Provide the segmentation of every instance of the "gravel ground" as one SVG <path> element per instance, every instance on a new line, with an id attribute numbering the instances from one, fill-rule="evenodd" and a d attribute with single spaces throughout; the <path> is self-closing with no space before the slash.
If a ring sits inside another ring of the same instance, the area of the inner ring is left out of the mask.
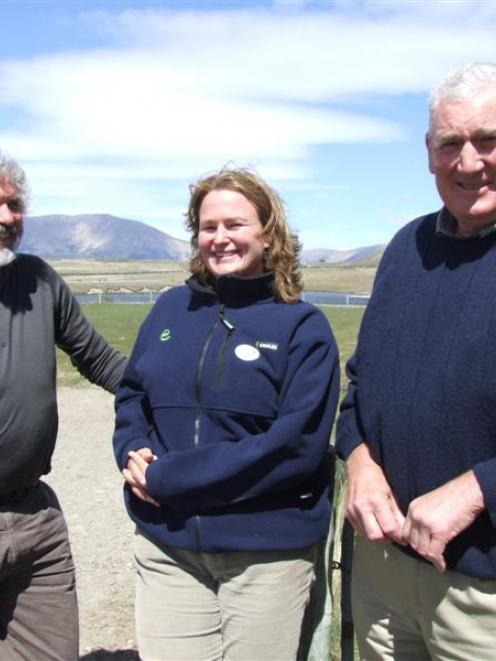
<path id="1" fill-rule="evenodd" d="M 131 546 L 133 526 L 125 511 L 122 496 L 122 480 L 114 461 L 111 446 L 113 426 L 113 396 L 94 386 L 60 388 L 58 394 L 60 423 L 59 434 L 53 460 L 52 473 L 46 478 L 56 491 L 66 516 L 77 572 L 81 633 L 80 654 L 83 661 L 134 661 L 139 658 L 135 650 L 133 605 L 134 597 L 134 575 Z"/>
<path id="2" fill-rule="evenodd" d="M 111 444 L 114 417 L 113 396 L 94 386 L 60 387 L 58 393 L 60 423 L 57 445 L 54 453 L 52 471 L 46 479 L 57 493 L 66 517 L 77 573 L 80 614 L 80 661 L 139 661 L 134 639 L 134 572 L 132 554 L 133 525 L 125 511 L 122 495 L 122 480 L 114 461 Z"/>

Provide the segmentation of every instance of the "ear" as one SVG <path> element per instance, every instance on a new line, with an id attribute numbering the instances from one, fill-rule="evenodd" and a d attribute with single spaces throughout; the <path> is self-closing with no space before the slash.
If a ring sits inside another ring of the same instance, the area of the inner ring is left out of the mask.
<path id="1" fill-rule="evenodd" d="M 428 155 L 428 165 L 429 171 L 431 174 L 435 174 L 435 173 L 432 154 L 432 140 L 428 131 L 425 135 L 425 144 L 427 149 Z"/>

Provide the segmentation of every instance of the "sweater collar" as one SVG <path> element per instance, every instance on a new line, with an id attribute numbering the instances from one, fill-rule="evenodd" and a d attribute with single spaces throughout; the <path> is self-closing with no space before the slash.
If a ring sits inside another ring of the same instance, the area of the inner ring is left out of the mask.
<path id="1" fill-rule="evenodd" d="M 457 239 L 462 241 L 468 239 L 479 238 L 483 238 L 488 235 L 496 232 L 496 223 L 493 223 L 475 232 L 468 237 L 465 237 L 458 235 L 456 230 L 457 226 L 457 222 L 455 218 L 447 208 L 443 207 L 436 217 L 436 231 L 438 234 Z"/>
<path id="2" fill-rule="evenodd" d="M 196 276 L 192 276 L 185 282 L 193 291 L 201 293 L 205 295 L 217 298 L 219 302 L 234 308 L 243 307 L 251 304 L 268 300 L 274 300 L 275 295 L 274 288 L 274 273 L 270 271 L 257 276 L 247 277 L 240 277 L 236 275 L 224 275 L 213 281 L 211 286 L 203 283 L 199 282 Z"/>

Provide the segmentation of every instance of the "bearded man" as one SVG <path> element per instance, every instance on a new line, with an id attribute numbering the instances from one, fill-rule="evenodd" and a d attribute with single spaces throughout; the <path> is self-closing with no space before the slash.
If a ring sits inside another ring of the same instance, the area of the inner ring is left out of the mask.
<path id="1" fill-rule="evenodd" d="M 49 472 L 58 426 L 56 395 L 56 345 L 67 352 L 78 369 L 86 378 L 112 392 L 117 388 L 124 366 L 125 358 L 105 342 L 84 316 L 66 284 L 47 263 L 36 256 L 16 253 L 22 234 L 27 191 L 25 174 L 17 162 L 0 153 L 0 659 L 38 661 L 72 661 L 78 659 L 78 613 L 74 570 L 65 521 L 55 493 L 40 477 Z"/>

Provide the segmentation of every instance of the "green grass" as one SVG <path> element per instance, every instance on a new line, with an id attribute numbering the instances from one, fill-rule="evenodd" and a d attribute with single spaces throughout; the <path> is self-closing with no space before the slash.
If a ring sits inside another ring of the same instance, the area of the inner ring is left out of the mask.
<path id="1" fill-rule="evenodd" d="M 140 325 L 151 307 L 151 304 L 125 304 L 104 303 L 100 304 L 89 304 L 82 306 L 85 314 L 103 336 L 114 346 L 127 356 L 131 351 Z M 328 318 L 332 327 L 339 347 L 342 376 L 341 382 L 343 388 L 345 383 L 344 370 L 345 363 L 353 351 L 359 326 L 363 313 L 363 308 L 339 307 L 323 306 L 322 309 Z M 58 382 L 62 386 L 81 385 L 85 382 L 79 375 L 64 352 L 57 350 Z"/>
<path id="2" fill-rule="evenodd" d="M 343 392 L 346 388 L 345 364 L 354 351 L 360 323 L 364 312 L 364 308 L 352 307 L 342 307 L 322 306 L 321 309 L 326 314 L 334 333 L 339 348 L 341 372 L 341 389 Z"/>
<path id="3" fill-rule="evenodd" d="M 83 306 L 83 312 L 107 341 L 123 353 L 128 356 L 134 344 L 134 342 L 140 325 L 151 307 L 151 304 L 125 304 L 104 303 L 100 304 L 88 304 Z M 79 374 L 63 351 L 57 350 L 58 384 L 63 386 L 84 385 L 85 381 Z"/>
<path id="4" fill-rule="evenodd" d="M 103 303 L 101 304 L 89 304 L 82 306 L 85 314 L 98 330 L 111 344 L 124 353 L 128 355 L 132 348 L 140 325 L 151 308 L 153 304 L 127 304 Z"/>

